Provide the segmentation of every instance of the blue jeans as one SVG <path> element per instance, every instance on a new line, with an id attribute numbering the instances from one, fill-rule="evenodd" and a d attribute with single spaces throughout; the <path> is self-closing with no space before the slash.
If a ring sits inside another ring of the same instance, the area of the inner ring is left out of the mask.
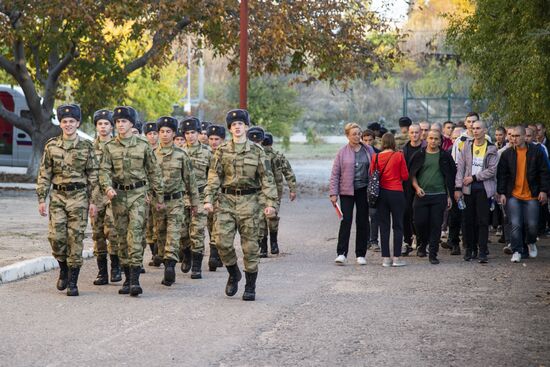
<path id="1" fill-rule="evenodd" d="M 539 204 L 538 200 L 520 200 L 514 197 L 508 198 L 506 207 L 507 213 L 510 223 L 510 234 L 512 251 L 522 253 L 524 244 L 523 233 L 523 229 L 525 225 L 526 241 L 527 244 L 535 244 L 538 230 L 539 208 Z"/>

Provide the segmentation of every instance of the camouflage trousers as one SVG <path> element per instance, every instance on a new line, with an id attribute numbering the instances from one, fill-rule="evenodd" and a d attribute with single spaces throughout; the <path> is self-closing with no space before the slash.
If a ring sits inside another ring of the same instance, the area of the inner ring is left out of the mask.
<path id="1" fill-rule="evenodd" d="M 152 201 L 151 202 L 151 203 L 147 205 L 148 207 L 148 212 L 146 225 L 145 240 L 146 244 L 153 244 L 157 241 L 157 237 L 155 229 L 156 221 L 155 217 L 154 217 L 156 213 L 155 212 Z"/>
<path id="2" fill-rule="evenodd" d="M 88 218 L 88 199 L 86 190 L 81 190 L 66 192 L 52 190 L 51 193 L 49 207 L 49 230 L 48 239 L 50 243 L 53 257 L 57 260 L 63 262 L 67 262 L 69 267 L 80 267 L 82 263 L 83 240 Z"/>
<path id="3" fill-rule="evenodd" d="M 207 224 L 207 213 L 204 209 L 204 194 L 200 194 L 200 202 L 198 206 L 196 215 L 191 215 L 191 207 L 186 207 L 185 209 L 187 218 L 189 218 L 189 225 L 183 228 L 181 242 L 182 249 L 191 247 L 192 252 L 200 253 L 204 253 L 205 228 Z"/>
<path id="4" fill-rule="evenodd" d="M 143 244 L 146 205 L 144 188 L 127 191 L 117 190 L 117 196 L 113 198 L 111 202 L 119 246 L 118 253 L 121 265 L 126 266 L 138 267 L 142 265 L 143 255 Z"/>
<path id="5" fill-rule="evenodd" d="M 212 212 L 207 214 L 207 227 L 209 235 L 209 246 L 216 246 L 215 240 L 214 227 L 216 213 Z M 216 211 L 216 207 L 215 205 L 215 209 Z"/>
<path id="6" fill-rule="evenodd" d="M 155 225 L 158 248 L 157 255 L 166 260 L 171 260 L 178 261 L 181 233 L 187 230 L 187 223 L 185 219 L 185 208 L 182 200 L 178 199 L 174 200 L 165 201 L 166 208 L 159 211 L 155 210 Z"/>
<path id="7" fill-rule="evenodd" d="M 241 245 L 243 253 L 244 269 L 247 272 L 253 273 L 258 271 L 259 256 L 258 235 L 258 226 L 259 218 L 258 213 L 261 209 L 258 200 L 258 195 L 256 194 L 237 196 L 238 195 L 219 194 L 219 209 L 216 214 L 214 226 L 215 238 L 216 245 L 221 259 L 224 265 L 229 266 L 233 265 L 237 263 L 237 257 L 234 245 L 234 240 L 237 229 L 241 239 Z"/>
<path id="8" fill-rule="evenodd" d="M 118 245 L 117 234 L 114 225 L 111 204 L 107 203 L 100 208 L 99 208 L 96 216 L 92 221 L 92 236 L 94 243 L 94 256 L 115 255 L 118 253 Z"/>
<path id="9" fill-rule="evenodd" d="M 259 233 L 260 239 L 268 235 L 268 229 L 270 233 L 272 232 L 278 232 L 279 226 L 280 217 L 278 215 L 279 210 L 280 206 L 280 198 L 277 203 L 276 210 L 276 215 L 270 218 L 266 217 L 262 210 L 260 212 Z"/>

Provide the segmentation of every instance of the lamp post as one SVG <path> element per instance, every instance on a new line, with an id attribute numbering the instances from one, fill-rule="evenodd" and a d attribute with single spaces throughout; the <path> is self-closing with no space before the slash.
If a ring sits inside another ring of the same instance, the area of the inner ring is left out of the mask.
<path id="1" fill-rule="evenodd" d="M 248 46 L 248 0 L 241 0 L 240 3 L 240 108 L 245 109 L 247 108 L 247 87 L 248 77 L 247 68 Z"/>

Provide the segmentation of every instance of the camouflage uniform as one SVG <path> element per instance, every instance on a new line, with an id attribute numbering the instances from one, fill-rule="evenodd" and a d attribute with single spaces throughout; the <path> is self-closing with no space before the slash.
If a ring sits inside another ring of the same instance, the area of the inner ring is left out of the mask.
<path id="1" fill-rule="evenodd" d="M 398 150 L 402 150 L 403 146 L 409 141 L 408 135 L 399 133 L 397 135 L 396 133 L 394 137 L 395 139 L 396 149 Z"/>

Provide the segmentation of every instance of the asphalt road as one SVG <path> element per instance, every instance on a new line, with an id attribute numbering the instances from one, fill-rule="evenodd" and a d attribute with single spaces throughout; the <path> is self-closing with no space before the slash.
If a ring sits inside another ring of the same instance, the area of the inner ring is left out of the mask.
<path id="1" fill-rule="evenodd" d="M 117 294 L 119 285 L 92 286 L 96 270 L 94 261 L 85 261 L 79 284 L 80 297 L 68 297 L 55 289 L 56 272 L 49 272 L 24 280 L 0 286 L 0 366 L 11 366 L 288 366 L 533 366 L 550 365 L 550 271 L 550 250 L 547 244 L 540 246 L 539 258 L 514 265 L 491 244 L 490 264 L 466 263 L 442 250 L 440 266 L 429 265 L 426 259 L 410 257 L 405 268 L 381 268 L 379 253 L 369 253 L 367 266 L 357 267 L 351 254 L 348 266 L 338 267 L 333 264 L 338 223 L 327 199 L 305 196 L 296 203 L 283 204 L 280 241 L 284 253 L 278 257 L 263 260 L 260 266 L 256 302 L 245 302 L 240 299 L 245 284 L 242 280 L 239 295 L 229 299 L 223 293 L 227 275 L 223 269 L 213 272 L 205 271 L 203 280 L 193 280 L 179 272 L 176 284 L 171 287 L 161 286 L 162 270 L 149 268 L 141 278 L 144 294 L 137 299 Z"/>

